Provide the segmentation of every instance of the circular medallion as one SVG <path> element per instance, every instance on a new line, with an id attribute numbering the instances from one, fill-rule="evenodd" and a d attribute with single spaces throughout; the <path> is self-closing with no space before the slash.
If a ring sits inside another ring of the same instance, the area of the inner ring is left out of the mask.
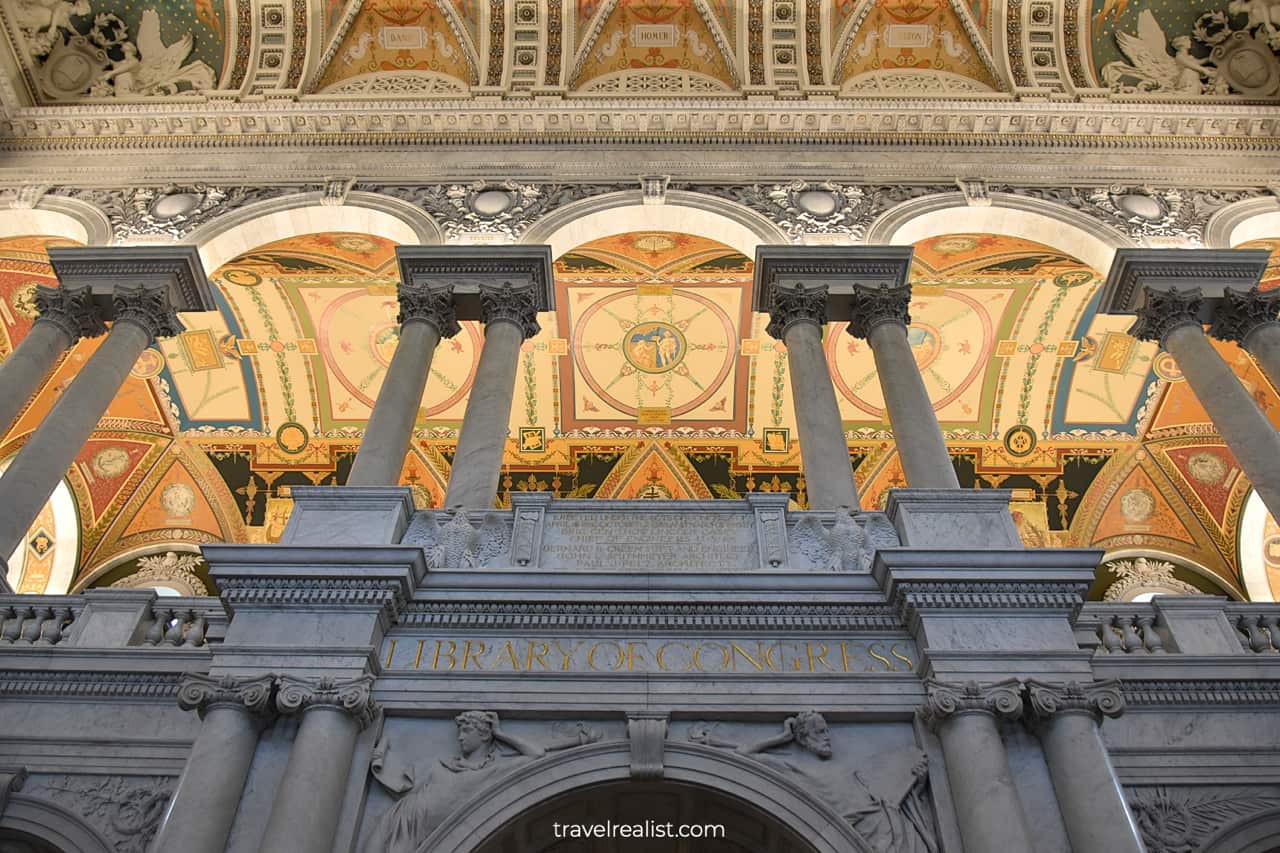
<path id="1" fill-rule="evenodd" d="M 930 248 L 936 253 L 944 255 L 954 255 L 973 251 L 978 248 L 979 242 L 977 238 L 967 236 L 955 235 L 940 238 L 933 242 Z"/>
<path id="2" fill-rule="evenodd" d="M 143 351 L 129 373 L 134 377 L 140 379 L 149 379 L 161 373 L 165 365 L 163 356 L 160 352 L 152 348 L 148 348 Z"/>
<path id="3" fill-rule="evenodd" d="M 936 328 L 927 324 L 916 322 L 912 322 L 907 330 L 907 337 L 919 369 L 923 369 L 929 366 L 937 357 L 941 350 L 941 336 Z"/>
<path id="4" fill-rule="evenodd" d="M 362 235 L 340 235 L 334 239 L 334 246 L 344 251 L 359 254 L 369 254 L 378 248 L 378 243 Z"/>
<path id="5" fill-rule="evenodd" d="M 1155 512 L 1156 506 L 1156 499 L 1148 489 L 1137 487 L 1129 490 L 1121 495 L 1119 501 L 1121 514 L 1127 522 L 1136 524 L 1145 522 L 1151 519 Z"/>
<path id="6" fill-rule="evenodd" d="M 632 247 L 639 251 L 650 253 L 660 253 L 670 251 L 676 247 L 677 243 L 670 237 L 663 234 L 643 234 L 632 241 Z"/>
<path id="7" fill-rule="evenodd" d="M 1180 381 L 1183 379 L 1183 375 L 1174 358 L 1168 352 L 1162 352 L 1157 355 L 1153 361 L 1153 371 L 1157 377 L 1163 380 L 1173 382 Z"/>
<path id="8" fill-rule="evenodd" d="M 184 483 L 174 482 L 166 486 L 161 492 L 159 502 L 162 508 L 173 518 L 181 519 L 190 517 L 196 506 L 196 496 L 192 487 Z"/>
<path id="9" fill-rule="evenodd" d="M 35 320 L 39 315 L 39 309 L 36 297 L 37 288 L 43 283 L 36 281 L 26 281 L 16 289 L 11 298 L 12 305 L 15 313 L 29 320 Z"/>
<path id="10" fill-rule="evenodd" d="M 286 422 L 279 427 L 275 436 L 278 447 L 284 452 L 290 454 L 297 454 L 305 450 L 309 442 L 309 436 L 306 430 L 301 424 L 294 422 Z"/>
<path id="11" fill-rule="evenodd" d="M 164 220 L 186 215 L 198 207 L 202 199 L 199 195 L 192 193 L 171 193 L 157 198 L 150 204 L 150 213 L 158 219 Z"/>
<path id="12" fill-rule="evenodd" d="M 251 271 L 235 268 L 231 268 L 225 270 L 220 273 L 221 278 L 228 283 L 240 286 L 249 287 L 260 285 L 262 281 L 261 276 Z"/>
<path id="13" fill-rule="evenodd" d="M 88 89 L 107 64 L 105 53 L 91 45 L 83 36 L 76 36 L 66 43 L 55 47 L 41 69 L 42 86 L 51 97 L 63 100 L 78 97 Z"/>
<path id="14" fill-rule="evenodd" d="M 492 217 L 500 215 L 512 207 L 514 200 L 509 193 L 501 190 L 491 189 L 482 191 L 473 196 L 470 203 L 472 210 L 481 216 Z"/>
<path id="15" fill-rule="evenodd" d="M 1158 199 L 1144 193 L 1122 193 L 1111 196 L 1113 203 L 1124 212 L 1148 221 L 1157 221 L 1163 218 L 1167 212 L 1162 202 Z"/>
<path id="16" fill-rule="evenodd" d="M 1007 430 L 1003 439 L 1003 443 L 1006 450 L 1010 455 L 1020 458 L 1025 457 L 1032 453 L 1035 448 L 1037 441 L 1034 431 L 1028 425 L 1016 425 Z"/>
<path id="17" fill-rule="evenodd" d="M 809 214 L 819 217 L 828 217 L 835 213 L 838 208 L 838 198 L 832 193 L 827 191 L 809 190 L 799 193 L 795 198 L 796 205 Z"/>
<path id="18" fill-rule="evenodd" d="M 1206 451 L 1202 451 L 1192 454 L 1187 460 L 1187 470 L 1192 479 L 1202 484 L 1221 484 L 1228 473 L 1228 467 L 1225 461 L 1218 454 Z"/>
<path id="19" fill-rule="evenodd" d="M 1056 275 L 1053 281 L 1056 286 L 1063 288 L 1074 288 L 1089 283 L 1094 279 L 1094 275 L 1091 271 L 1085 270 L 1073 270 Z"/>
<path id="20" fill-rule="evenodd" d="M 110 479 L 118 476 L 128 469 L 130 461 L 128 454 L 123 448 L 116 446 L 109 446 L 98 451 L 91 459 L 90 466 L 93 472 L 99 477 Z"/>
<path id="21" fill-rule="evenodd" d="M 1263 556 L 1264 560 L 1269 567 L 1276 568 L 1280 568 L 1280 535 L 1271 535 L 1265 539 L 1263 546 Z"/>
<path id="22" fill-rule="evenodd" d="M 656 374 L 668 372 L 676 367 L 683 359 L 687 350 L 687 343 L 681 331 L 673 325 L 663 322 L 646 322 L 634 326 L 624 334 L 622 344 L 624 356 L 631 365 L 642 372 Z"/>

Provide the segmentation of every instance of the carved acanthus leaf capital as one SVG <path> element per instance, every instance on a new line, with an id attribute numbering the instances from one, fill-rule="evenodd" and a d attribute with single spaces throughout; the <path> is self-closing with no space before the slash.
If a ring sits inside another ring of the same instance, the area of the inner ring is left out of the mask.
<path id="1" fill-rule="evenodd" d="M 827 324 L 827 312 L 828 290 L 825 284 L 811 287 L 774 287 L 770 314 L 770 322 L 766 328 L 767 334 L 781 341 L 790 327 L 797 323 L 805 322 L 814 324 L 821 328 Z"/>
<path id="2" fill-rule="evenodd" d="M 280 713 L 287 715 L 298 714 L 313 708 L 327 708 L 343 712 L 354 718 L 362 729 L 368 726 L 376 714 L 378 707 L 372 697 L 373 676 L 367 674 L 354 679 L 340 681 L 330 677 L 309 679 L 286 675 L 279 678 L 276 699 L 276 706 Z"/>
<path id="3" fill-rule="evenodd" d="M 461 328 L 457 321 L 452 289 L 433 288 L 401 284 L 397 291 L 400 309 L 398 321 L 402 326 L 411 322 L 423 322 L 433 326 L 441 338 L 452 338 L 460 332 Z"/>
<path id="4" fill-rule="evenodd" d="M 1249 334 L 1262 325 L 1279 322 L 1276 317 L 1280 312 L 1280 290 L 1263 293 L 1256 287 L 1245 292 L 1227 288 L 1217 308 L 1208 334 L 1218 339 L 1244 344 Z"/>
<path id="5" fill-rule="evenodd" d="M 535 291 L 532 287 L 515 288 L 509 283 L 505 283 L 499 288 L 480 288 L 482 322 L 487 326 L 497 322 L 511 322 L 521 328 L 525 339 L 535 336 L 540 330 L 537 317 L 538 306 Z"/>
<path id="6" fill-rule="evenodd" d="M 129 323 L 140 327 L 149 337 L 149 345 L 162 338 L 173 337 L 181 333 L 183 328 L 172 305 L 167 291 L 160 288 L 138 286 L 117 288 L 113 294 L 114 324 Z"/>
<path id="7" fill-rule="evenodd" d="M 43 322 L 52 323 L 69 337 L 72 346 L 82 337 L 97 337 L 105 333 L 106 328 L 88 288 L 73 289 L 48 287 L 41 285 L 36 288 L 35 299 L 39 312 L 37 323 Z"/>
<path id="8" fill-rule="evenodd" d="M 1169 334 L 1176 329 L 1186 326 L 1203 327 L 1198 315 L 1203 302 L 1201 291 L 1197 288 L 1178 289 L 1166 290 L 1147 289 L 1144 305 L 1138 311 L 1137 320 L 1128 333 L 1141 340 L 1158 342 L 1164 348 Z"/>
<path id="9" fill-rule="evenodd" d="M 1087 714 L 1099 720 L 1103 715 L 1114 718 L 1120 716 L 1124 710 L 1124 700 L 1120 682 L 1116 680 L 1100 681 L 1083 683 L 1074 681 L 1054 683 L 1031 679 L 1027 681 L 1027 692 L 1032 719 L 1040 723 L 1057 714 L 1074 713 Z"/>
<path id="10" fill-rule="evenodd" d="M 854 337 L 864 339 L 868 338 L 874 328 L 885 323 L 899 324 L 905 327 L 910 324 L 909 306 L 911 299 L 911 286 L 893 287 L 883 285 L 876 289 L 855 287 L 851 301 L 850 316 L 848 331 Z"/>
<path id="11" fill-rule="evenodd" d="M 242 707 L 254 715 L 266 715 L 272 710 L 271 699 L 275 675 L 266 675 L 255 678 L 240 678 L 228 675 L 213 677 L 196 674 L 186 675 L 178 690 L 178 705 L 184 710 L 197 710 L 202 718 L 210 708 L 220 705 L 232 705 Z"/>
<path id="12" fill-rule="evenodd" d="M 921 710 L 922 715 L 926 721 L 934 725 L 954 716 L 966 713 L 983 713 L 1008 719 L 1017 719 L 1023 713 L 1022 686 L 1018 679 L 1013 678 L 993 683 L 981 683 L 974 681 L 959 683 L 950 683 L 929 679 L 925 681 L 926 697 Z"/>

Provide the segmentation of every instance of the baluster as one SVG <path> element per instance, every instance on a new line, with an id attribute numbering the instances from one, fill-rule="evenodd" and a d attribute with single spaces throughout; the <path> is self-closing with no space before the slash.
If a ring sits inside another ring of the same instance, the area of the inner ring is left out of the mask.
<path id="1" fill-rule="evenodd" d="M 21 634 L 17 642 L 24 645 L 32 644 L 34 640 L 38 638 L 40 626 L 42 619 L 37 613 L 34 607 L 28 607 L 24 608 L 24 619 Z"/>
<path id="2" fill-rule="evenodd" d="M 1135 653 L 1145 651 L 1142 639 L 1137 632 L 1135 625 L 1136 617 L 1132 615 L 1116 616 L 1117 622 L 1123 633 L 1124 649 L 1126 653 Z"/>
<path id="3" fill-rule="evenodd" d="M 21 621 L 15 608 L 7 605 L 0 613 L 0 643 L 9 644 L 16 640 L 20 631 Z"/>
<path id="4" fill-rule="evenodd" d="M 185 620 L 183 615 L 180 611 L 174 610 L 170 610 L 166 622 L 168 626 L 163 639 L 169 644 L 175 646 L 181 645 L 185 626 Z"/>
<path id="5" fill-rule="evenodd" d="M 144 644 L 153 646 L 158 645 L 164 638 L 168 616 L 165 615 L 170 612 L 163 609 L 152 608 L 153 622 L 148 631 L 144 639 Z"/>
<path id="6" fill-rule="evenodd" d="M 47 621 L 42 631 L 41 641 L 50 645 L 55 645 L 63 641 L 65 628 L 72 620 L 72 615 L 70 607 L 62 606 L 55 611 L 53 618 Z"/>
<path id="7" fill-rule="evenodd" d="M 1098 628 L 1098 632 L 1106 652 L 1110 654 L 1118 653 L 1123 651 L 1121 638 L 1114 627 L 1116 617 L 1112 616 L 1101 621 Z"/>
<path id="8" fill-rule="evenodd" d="M 1239 615 L 1235 615 L 1229 618 L 1231 623 L 1236 632 L 1236 636 L 1241 646 L 1243 651 L 1250 652 L 1249 640 L 1247 632 L 1242 626 L 1243 616 Z"/>
<path id="9" fill-rule="evenodd" d="M 1280 651 L 1280 616 L 1268 614 L 1263 616 L 1260 620 L 1260 625 L 1265 631 L 1269 639 L 1268 651 Z"/>
<path id="10" fill-rule="evenodd" d="M 1140 615 L 1137 619 L 1146 652 L 1154 654 L 1164 653 L 1163 641 L 1154 625 L 1156 618 L 1153 613 L 1149 615 Z"/>
<path id="11" fill-rule="evenodd" d="M 192 610 L 191 617 L 193 621 L 191 626 L 186 635 L 184 645 L 192 647 L 198 647 L 204 645 L 204 638 L 206 630 L 206 622 L 204 616 L 196 614 Z"/>
<path id="12" fill-rule="evenodd" d="M 45 606 L 39 609 L 37 618 L 33 623 L 35 627 L 31 632 L 32 636 L 32 643 L 35 645 L 52 645 L 45 636 L 50 629 L 54 616 L 53 608 Z"/>
<path id="13" fill-rule="evenodd" d="M 1241 628 L 1248 637 L 1248 646 L 1251 651 L 1257 653 L 1269 650 L 1271 646 L 1271 639 L 1259 629 L 1260 617 L 1253 614 L 1249 614 L 1242 617 L 1240 621 Z"/>

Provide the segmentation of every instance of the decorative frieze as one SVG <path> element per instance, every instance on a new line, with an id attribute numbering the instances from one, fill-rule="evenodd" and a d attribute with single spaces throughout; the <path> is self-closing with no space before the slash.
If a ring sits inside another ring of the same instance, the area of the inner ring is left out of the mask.
<path id="1" fill-rule="evenodd" d="M 167 777 L 74 774 L 44 775 L 31 774 L 24 786 L 22 796 L 47 801 L 85 820 L 113 850 L 119 853 L 144 853 L 159 825 L 170 797 L 173 781 Z"/>
<path id="2" fill-rule="evenodd" d="M 84 698 L 173 699 L 177 694 L 182 676 L 176 673 L 146 673 L 124 672 L 72 671 L 49 672 L 24 670 L 0 670 L 0 694 L 10 698 L 25 696 L 69 697 Z"/>
<path id="3" fill-rule="evenodd" d="M 269 578 L 246 575 L 219 575 L 218 582 L 223 599 L 231 608 L 248 606 L 285 608 L 292 607 L 379 608 L 388 613 L 396 613 L 404 607 L 405 594 L 401 584 L 395 579 L 379 579 L 304 577 Z"/>
<path id="4" fill-rule="evenodd" d="M 351 716 L 362 729 L 370 725 L 379 708 L 372 698 L 373 675 L 364 675 L 354 679 L 341 681 L 328 677 L 308 679 L 284 674 L 277 679 L 278 688 L 275 699 L 276 710 L 283 715 L 297 715 L 314 708 L 321 708 L 339 711 Z"/>
<path id="5" fill-rule="evenodd" d="M 1129 789 L 1129 804 L 1148 853 L 1182 853 L 1204 850 L 1203 843 L 1231 824 L 1241 821 L 1260 812 L 1273 810 L 1280 805 L 1280 795 L 1273 789 L 1242 788 L 1192 789 L 1171 786 Z"/>
<path id="6" fill-rule="evenodd" d="M 68 197 L 93 204 L 102 210 L 109 220 L 115 241 L 124 241 L 140 237 L 162 236 L 180 241 L 197 228 L 217 218 L 249 204 L 300 192 L 299 186 L 271 185 L 216 186 L 204 183 L 182 185 L 173 184 L 151 187 L 103 188 L 88 188 L 58 187 L 50 191 L 51 195 Z"/>
<path id="7" fill-rule="evenodd" d="M 1280 680 L 1247 680 L 1231 679 L 1215 680 L 1140 679 L 1123 681 L 1123 693 L 1127 705 L 1131 707 L 1181 707 L 1280 706 Z"/>

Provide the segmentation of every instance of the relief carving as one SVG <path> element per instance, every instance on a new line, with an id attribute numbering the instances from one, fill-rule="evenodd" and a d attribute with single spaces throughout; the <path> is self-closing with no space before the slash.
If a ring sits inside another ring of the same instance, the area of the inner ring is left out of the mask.
<path id="1" fill-rule="evenodd" d="M 820 712 L 809 710 L 785 719 L 781 732 L 754 743 L 744 743 L 719 735 L 716 726 L 703 722 L 689 726 L 688 740 L 709 746 L 733 750 L 801 780 L 806 789 L 814 792 L 840 813 L 876 853 L 939 853 L 939 844 L 929 794 L 927 757 L 918 749 L 897 750 L 879 755 L 867 765 L 876 768 L 870 779 L 861 769 L 846 770 L 831 760 L 836 754 L 827 722 Z"/>
<path id="2" fill-rule="evenodd" d="M 379 817 L 365 841 L 364 853 L 416 853 L 433 828 L 456 807 L 499 776 L 507 773 L 529 760 L 539 758 L 549 752 L 567 749 L 599 741 L 602 734 L 583 723 L 557 724 L 553 729 L 553 737 L 545 743 L 536 743 L 504 731 L 496 712 L 466 711 L 456 718 L 458 755 L 440 759 L 436 765 L 424 770 L 418 769 L 395 754 L 385 734 L 374 749 L 369 772 L 397 801 Z"/>
<path id="3" fill-rule="evenodd" d="M 166 777 L 85 776 L 64 774 L 29 780 L 24 789 L 24 794 L 48 800 L 85 819 L 117 853 L 144 853 L 158 827 L 171 793 L 172 780 Z"/>
<path id="4" fill-rule="evenodd" d="M 508 565 L 512 539 L 512 530 L 506 519 L 497 513 L 488 513 L 478 529 L 471 525 L 465 512 L 457 512 L 445 525 L 440 525 L 434 512 L 416 512 L 400 544 L 421 546 L 426 553 L 427 567 L 433 570 L 464 567 L 475 568 Z"/>
<path id="5" fill-rule="evenodd" d="M 1202 849 L 1202 843 L 1226 826 L 1254 814 L 1280 806 L 1280 797 L 1260 795 L 1253 790 L 1218 790 L 1213 793 L 1188 791 L 1171 788 L 1138 789 L 1130 794 L 1129 803 L 1148 853 L 1191 853 Z"/>

